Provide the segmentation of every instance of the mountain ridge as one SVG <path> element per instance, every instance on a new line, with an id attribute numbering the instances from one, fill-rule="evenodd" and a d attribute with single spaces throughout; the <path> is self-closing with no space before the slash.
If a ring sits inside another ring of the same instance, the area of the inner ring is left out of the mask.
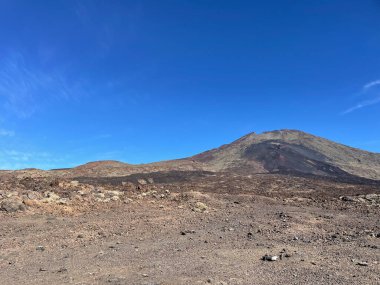
<path id="1" fill-rule="evenodd" d="M 138 173 L 144 173 L 164 171 L 205 171 L 220 172 L 229 171 L 247 174 L 266 173 L 274 173 L 296 175 L 313 175 L 325 177 L 348 177 L 352 176 L 376 180 L 380 180 L 380 154 L 361 150 L 298 130 L 284 129 L 280 130 L 269 131 L 258 134 L 254 132 L 248 134 L 232 142 L 221 146 L 189 157 L 172 160 L 162 161 L 144 164 L 131 164 L 111 160 L 90 162 L 70 169 L 58 169 L 48 171 L 57 175 L 73 177 L 84 176 L 123 176 Z M 41 171 L 37 171 L 40 176 Z"/>

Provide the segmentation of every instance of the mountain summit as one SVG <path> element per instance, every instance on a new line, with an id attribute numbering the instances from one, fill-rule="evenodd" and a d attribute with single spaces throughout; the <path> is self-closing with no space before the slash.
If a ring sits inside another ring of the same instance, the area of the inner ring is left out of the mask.
<path id="1" fill-rule="evenodd" d="M 251 133 L 231 143 L 209 151 L 191 157 L 192 160 L 203 163 L 209 170 L 218 171 L 224 171 L 228 170 L 249 173 L 274 173 L 297 174 L 308 174 L 333 177 L 356 176 L 372 179 L 380 179 L 380 154 L 372 153 L 350 147 L 300 131 L 294 130 L 279 130 L 259 134 Z"/>

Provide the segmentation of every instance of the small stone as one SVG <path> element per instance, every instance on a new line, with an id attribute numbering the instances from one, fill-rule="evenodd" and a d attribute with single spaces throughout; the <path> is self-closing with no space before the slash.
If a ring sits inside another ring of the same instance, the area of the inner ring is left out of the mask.
<path id="1" fill-rule="evenodd" d="M 361 266 L 368 266 L 368 263 L 367 262 L 359 261 L 355 264 Z"/>
<path id="2" fill-rule="evenodd" d="M 61 197 L 55 193 L 50 191 L 46 191 L 44 194 L 45 198 L 44 197 L 43 202 L 48 203 L 55 202 L 59 200 L 60 200 Z"/>
<path id="3" fill-rule="evenodd" d="M 79 186 L 79 181 L 70 181 L 70 185 L 75 187 Z"/>
<path id="4" fill-rule="evenodd" d="M 62 205 L 68 205 L 69 200 L 66 198 L 62 198 L 58 200 L 57 203 L 57 204 Z"/>
<path id="5" fill-rule="evenodd" d="M 115 196 L 121 196 L 125 193 L 118 191 L 107 191 L 107 195 L 112 197 Z"/>
<path id="6" fill-rule="evenodd" d="M 129 203 L 133 202 L 133 199 L 129 198 L 126 198 L 124 201 L 125 204 L 129 204 Z"/>
<path id="7" fill-rule="evenodd" d="M 262 257 L 262 260 L 267 261 L 277 261 L 279 257 L 280 256 L 274 255 L 266 255 Z"/>
<path id="8" fill-rule="evenodd" d="M 119 196 L 112 196 L 111 199 L 112 201 L 116 201 L 120 200 Z"/>
<path id="9" fill-rule="evenodd" d="M 44 251 L 45 249 L 45 247 L 40 245 L 36 247 L 36 250 L 40 251 Z"/>
<path id="10" fill-rule="evenodd" d="M 97 198 L 105 198 L 105 194 L 100 192 L 101 193 L 96 193 L 93 195 Z"/>
<path id="11" fill-rule="evenodd" d="M 357 265 L 362 266 L 368 266 L 368 262 L 360 261 L 361 260 L 352 259 L 351 261 Z"/>
<path id="12" fill-rule="evenodd" d="M 208 207 L 207 205 L 201 202 L 197 202 L 197 204 L 196 202 L 193 208 L 193 211 L 198 212 L 203 212 L 207 211 Z"/>

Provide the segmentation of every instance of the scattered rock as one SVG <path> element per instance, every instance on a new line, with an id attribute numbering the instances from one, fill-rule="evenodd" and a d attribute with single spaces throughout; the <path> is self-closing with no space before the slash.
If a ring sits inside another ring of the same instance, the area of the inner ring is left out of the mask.
<path id="1" fill-rule="evenodd" d="M 57 273 L 64 273 L 68 271 L 66 268 L 61 268 L 57 270 Z"/>
<path id="2" fill-rule="evenodd" d="M 57 204 L 62 205 L 68 205 L 69 203 L 69 199 L 67 198 L 62 198 L 58 200 L 57 203 Z"/>
<path id="3" fill-rule="evenodd" d="M 360 261 L 361 260 L 352 259 L 352 262 L 356 264 L 356 265 L 363 266 L 368 266 L 368 262 Z"/>
<path id="4" fill-rule="evenodd" d="M 43 202 L 48 203 L 57 202 L 61 197 L 57 194 L 55 193 L 50 191 L 46 191 L 44 194 L 45 198 L 42 200 Z"/>
<path id="5" fill-rule="evenodd" d="M 100 192 L 98 193 L 94 193 L 94 197 L 97 198 L 101 198 L 99 199 L 105 198 L 105 194 Z"/>
<path id="6" fill-rule="evenodd" d="M 18 197 L 12 197 L 10 198 L 4 199 L 0 204 L 0 210 L 2 210 L 8 212 L 13 212 L 22 211 L 26 210 L 25 204 L 24 204 L 22 199 Z"/>
<path id="7" fill-rule="evenodd" d="M 79 184 L 79 181 L 70 181 L 70 185 L 75 187 L 79 186 L 80 182 Z"/>
<path id="8" fill-rule="evenodd" d="M 207 211 L 208 207 L 207 205 L 201 202 L 196 202 L 192 210 L 196 212 L 203 212 Z"/>
<path id="9" fill-rule="evenodd" d="M 267 254 L 263 256 L 262 259 L 262 260 L 267 261 L 277 261 L 279 258 L 279 256 L 275 255 L 267 255 Z"/>
<path id="10" fill-rule="evenodd" d="M 16 191 L 11 191 L 13 192 L 8 192 L 5 196 L 6 198 L 15 197 L 13 196 L 18 196 L 18 192 Z"/>
<path id="11" fill-rule="evenodd" d="M 356 263 L 357 265 L 362 266 L 368 266 L 368 263 L 366 262 L 360 261 Z"/>
<path id="12" fill-rule="evenodd" d="M 41 199 L 42 197 L 43 196 L 39 193 L 34 191 L 31 191 L 27 193 L 27 198 L 31 199 L 32 200 Z"/>
<path id="13" fill-rule="evenodd" d="M 119 196 L 112 196 L 110 199 L 113 201 L 117 201 L 120 200 Z"/>
<path id="14" fill-rule="evenodd" d="M 106 191 L 107 196 L 112 197 L 117 196 L 121 196 L 125 193 L 118 191 Z"/>
<path id="15" fill-rule="evenodd" d="M 40 245 L 36 247 L 36 250 L 39 251 L 44 251 L 45 249 L 45 247 Z"/>
<path id="16" fill-rule="evenodd" d="M 375 194 L 370 194 L 354 196 L 342 196 L 339 198 L 343 201 L 350 202 L 364 203 L 369 204 L 380 204 L 380 194 L 377 194 L 373 193 Z"/>
<path id="17" fill-rule="evenodd" d="M 192 234 L 196 233 L 195 232 L 195 230 L 184 230 L 186 231 L 181 231 L 181 235 Z"/>

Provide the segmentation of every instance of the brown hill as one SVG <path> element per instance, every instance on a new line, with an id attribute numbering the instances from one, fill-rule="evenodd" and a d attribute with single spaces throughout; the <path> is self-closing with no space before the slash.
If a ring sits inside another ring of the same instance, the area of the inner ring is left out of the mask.
<path id="1" fill-rule="evenodd" d="M 251 133 L 230 144 L 224 145 L 218 148 L 193 156 L 192 160 L 203 163 L 208 170 L 219 171 L 231 170 L 250 173 L 294 173 L 309 174 L 334 177 L 355 176 L 380 180 L 380 154 L 368 152 L 350 147 L 300 131 L 292 130 L 280 130 L 259 134 Z"/>
<path id="2" fill-rule="evenodd" d="M 91 162 L 69 169 L 64 169 L 52 170 L 50 174 L 66 177 L 113 177 L 124 176 L 139 173 L 146 173 L 168 171 L 188 171 L 203 170 L 204 166 L 202 163 L 185 159 L 181 159 L 179 160 L 175 160 L 158 162 L 146 164 L 130 164 L 117 161 L 101 161 Z"/>

